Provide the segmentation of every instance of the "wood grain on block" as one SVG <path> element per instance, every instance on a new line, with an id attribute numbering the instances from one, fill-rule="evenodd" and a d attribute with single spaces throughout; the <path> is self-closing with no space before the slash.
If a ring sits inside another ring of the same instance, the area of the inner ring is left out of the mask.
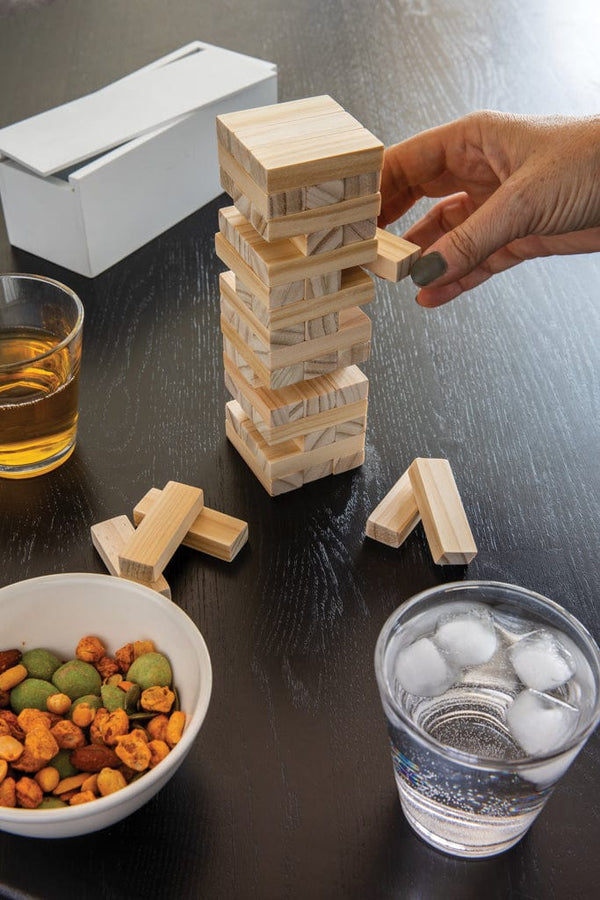
<path id="1" fill-rule="evenodd" d="M 459 565 L 469 563 L 478 552 L 473 537 L 449 462 L 445 459 L 436 459 L 416 458 L 407 469 L 434 562 L 440 565 Z"/>
<path id="2" fill-rule="evenodd" d="M 377 219 L 373 216 L 362 220 L 343 225 L 343 236 L 342 241 L 343 245 L 347 245 L 374 238 L 376 235 L 377 227 L 376 223 Z"/>
<path id="3" fill-rule="evenodd" d="M 336 226 L 308 234 L 303 234 L 290 237 L 291 242 L 297 247 L 304 256 L 309 256 L 324 253 L 338 248 L 342 246 L 344 233 L 343 226 Z"/>
<path id="4" fill-rule="evenodd" d="M 242 317 L 249 327 L 260 339 L 269 353 L 281 347 L 299 343 L 305 341 L 305 323 L 301 321 L 281 328 L 272 328 L 264 324 L 263 319 L 257 316 L 245 300 L 244 295 L 239 292 L 234 272 L 228 271 L 219 275 L 219 284 L 221 293 L 227 300 L 238 314 Z"/>
<path id="5" fill-rule="evenodd" d="M 121 577 L 119 562 L 119 555 L 123 548 L 133 535 L 135 530 L 133 525 L 124 514 L 91 526 L 91 536 L 93 545 L 96 549 L 110 574 L 114 576 Z M 154 582 L 139 581 L 128 576 L 128 580 L 132 580 L 151 588 L 171 600 L 171 590 L 162 573 Z"/>
<path id="6" fill-rule="evenodd" d="M 308 277 L 305 281 L 305 299 L 314 299 L 328 295 L 341 290 L 343 270 L 338 270 L 315 276 Z"/>
<path id="7" fill-rule="evenodd" d="M 272 194 L 267 194 L 260 189 L 244 168 L 240 166 L 238 162 L 220 143 L 218 149 L 221 183 L 225 191 L 235 200 L 229 188 L 234 188 L 241 193 L 252 206 L 256 213 L 268 220 L 302 212 L 306 209 L 305 188 L 297 188 Z"/>
<path id="8" fill-rule="evenodd" d="M 348 200 L 357 197 L 366 196 L 376 193 L 380 190 L 381 174 L 380 170 L 373 172 L 344 178 L 344 199 Z"/>
<path id="9" fill-rule="evenodd" d="M 167 483 L 158 502 L 127 542 L 119 555 L 120 570 L 124 575 L 153 582 L 163 570 L 204 505 L 203 500 L 203 491 L 195 487 L 171 481 Z"/>
<path id="10" fill-rule="evenodd" d="M 265 429 L 264 435 L 268 441 L 279 434 L 275 429 L 292 424 L 300 420 L 308 419 L 307 427 L 315 416 L 337 409 L 343 410 L 346 418 L 352 417 L 354 405 L 366 401 L 368 394 L 368 379 L 357 366 L 339 369 L 325 375 L 275 390 L 251 384 L 227 354 L 223 354 L 224 366 L 230 392 L 256 424 L 260 424 Z"/>
<path id="11" fill-rule="evenodd" d="M 371 538 L 394 548 L 399 547 L 421 519 L 408 471 L 402 475 L 369 516 L 366 525 L 366 535 Z"/>
<path id="12" fill-rule="evenodd" d="M 251 294 L 263 302 L 268 309 L 272 309 L 285 306 L 286 304 L 299 301 L 305 296 L 306 287 L 304 278 L 300 276 L 294 281 L 281 285 L 268 285 L 263 282 L 237 251 L 222 234 L 217 233 L 215 237 L 215 247 L 217 255 L 226 266 L 235 273 L 236 277 L 240 279 Z"/>
<path id="13" fill-rule="evenodd" d="M 219 228 L 222 235 L 266 286 L 276 286 L 288 284 L 301 278 L 312 278 L 354 266 L 374 262 L 377 255 L 377 240 L 373 238 L 307 257 L 295 246 L 291 239 L 285 239 L 269 242 L 263 238 L 235 207 L 227 207 L 219 210 Z"/>
<path id="14" fill-rule="evenodd" d="M 361 466 L 365 460 L 365 452 L 364 448 L 351 455 L 333 461 L 333 475 L 341 474 Z"/>
<path id="15" fill-rule="evenodd" d="M 413 264 L 421 256 L 421 249 L 418 245 L 414 244 L 383 229 L 377 228 L 376 232 L 377 248 L 377 255 L 376 260 L 365 264 L 365 268 L 382 278 L 389 281 L 396 282 L 407 276 Z"/>
<path id="16" fill-rule="evenodd" d="M 258 468 L 269 481 L 286 477 L 315 466 L 359 452 L 364 446 L 364 434 L 356 435 L 306 451 L 295 441 L 291 440 L 273 445 L 267 443 L 254 424 L 234 399 L 227 404 L 227 419 L 248 449 L 253 459 L 253 471 Z"/>
<path id="17" fill-rule="evenodd" d="M 222 115 L 217 118 L 218 140 L 249 174 L 263 192 L 269 193 L 325 182 L 381 169 L 383 161 L 383 144 L 329 96 L 322 96 Z"/>
<path id="18" fill-rule="evenodd" d="M 233 560 L 248 540 L 248 523 L 235 517 L 204 506 L 199 514 L 194 520 L 181 542 L 183 545 L 228 562 Z M 139 524 L 152 509 L 160 498 L 161 494 L 160 489 L 152 488 L 147 493 L 139 502 L 133 510 L 134 523 Z"/>

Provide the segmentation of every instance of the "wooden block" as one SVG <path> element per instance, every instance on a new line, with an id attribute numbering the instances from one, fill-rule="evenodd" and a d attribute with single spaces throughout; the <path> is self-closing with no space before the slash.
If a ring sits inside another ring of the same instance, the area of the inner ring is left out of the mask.
<path id="1" fill-rule="evenodd" d="M 352 350 L 356 345 L 362 347 L 371 340 L 371 320 L 357 307 L 339 312 L 339 326 L 337 332 L 283 346 L 273 347 L 265 340 L 265 329 L 239 300 L 235 292 L 235 282 L 230 271 L 220 275 L 221 299 L 221 328 L 223 335 L 266 387 L 277 388 L 303 379 L 305 370 L 296 367 L 315 360 L 321 361 L 324 356 L 332 355 L 340 350 Z M 337 360 L 332 357 L 327 371 L 338 368 Z"/>
<path id="2" fill-rule="evenodd" d="M 315 466 L 308 467 L 302 471 L 303 483 L 306 484 L 333 474 L 333 460 L 327 460 L 325 462 Z"/>
<path id="3" fill-rule="evenodd" d="M 163 570 L 203 507 L 203 493 L 201 489 L 176 482 L 170 481 L 166 485 L 152 511 L 127 542 L 119 554 L 120 573 L 134 578 L 149 581 L 155 581 Z"/>
<path id="4" fill-rule="evenodd" d="M 305 338 L 308 340 L 330 334 L 336 333 L 339 329 L 339 313 L 330 313 L 330 314 L 306 321 L 303 325 L 305 332 Z"/>
<path id="5" fill-rule="evenodd" d="M 306 339 L 305 334 L 305 322 L 300 322 L 288 325 L 282 328 L 271 328 L 255 315 L 253 308 L 246 303 L 237 288 L 237 280 L 232 271 L 221 273 L 219 280 L 221 295 L 226 298 L 227 303 L 259 338 L 265 350 L 269 353 L 279 348 L 293 345 L 302 342 Z"/>
<path id="6" fill-rule="evenodd" d="M 252 198 L 248 196 L 228 173 L 221 168 L 221 182 L 224 188 L 231 197 L 236 208 L 252 225 L 265 240 L 269 241 L 328 230 L 350 223 L 378 217 L 381 205 L 381 195 L 377 191 L 370 195 L 351 198 L 313 208 L 305 208 L 295 212 L 287 211 L 279 216 L 267 216 L 263 210 L 268 206 L 268 196 L 264 195 L 262 202 L 256 206 L 256 191 L 252 191 Z M 320 186 L 304 189 L 308 192 L 317 190 Z"/>
<path id="7" fill-rule="evenodd" d="M 338 356 L 337 361 L 339 369 L 364 362 L 369 360 L 371 351 L 371 341 L 365 341 L 346 348 L 342 348 L 338 350 Z M 305 373 L 306 371 L 306 363 L 305 365 Z"/>
<path id="8" fill-rule="evenodd" d="M 305 196 L 305 201 L 304 206 L 305 210 L 311 210 L 333 205 L 337 205 L 345 199 L 344 194 L 344 179 L 336 179 L 324 183 L 307 186 L 304 190 Z"/>
<path id="9" fill-rule="evenodd" d="M 414 244 L 383 229 L 377 228 L 376 235 L 378 248 L 376 261 L 365 264 L 365 267 L 376 275 L 389 281 L 396 282 L 408 275 L 413 264 L 421 256 L 421 249 L 418 245 Z"/>
<path id="10" fill-rule="evenodd" d="M 237 402 L 233 400 L 226 405 L 227 419 L 235 434 L 239 437 L 250 453 L 253 461 L 251 468 L 255 471 L 260 471 L 268 481 L 285 478 L 310 468 L 359 452 L 364 446 L 364 434 L 348 437 L 343 440 L 321 446 L 305 451 L 293 440 L 274 445 L 268 444 L 260 434 L 257 428 L 245 414 Z"/>
<path id="11" fill-rule="evenodd" d="M 340 270 L 331 272 L 320 275 L 308 277 L 305 281 L 305 299 L 309 300 L 322 297 L 340 291 L 342 287 L 342 278 L 343 272 Z"/>
<path id="12" fill-rule="evenodd" d="M 215 237 L 215 247 L 217 255 L 225 264 L 244 284 L 249 292 L 262 301 L 268 309 L 281 307 L 287 304 L 303 299 L 305 295 L 305 282 L 304 277 L 282 285 L 267 285 L 260 279 L 232 245 L 219 232 Z"/>
<path id="13" fill-rule="evenodd" d="M 408 471 L 417 506 L 420 513 L 428 542 L 435 563 L 441 565 L 460 565 L 469 563 L 476 555 L 477 550 L 449 462 L 445 459 L 431 459 L 417 458 L 410 465 Z"/>
<path id="14" fill-rule="evenodd" d="M 340 290 L 320 296 L 289 304 L 284 307 L 267 311 L 266 326 L 272 328 L 282 328 L 301 321 L 307 323 L 315 319 L 320 319 L 326 316 L 338 313 L 344 309 L 363 305 L 372 301 L 375 295 L 373 279 L 360 266 L 342 271 Z M 256 305 L 251 308 L 257 314 Z"/>
<path id="15" fill-rule="evenodd" d="M 392 547 L 397 548 L 402 544 L 420 520 L 420 515 L 408 472 L 407 470 L 394 485 L 368 517 L 366 525 L 366 536 Z"/>
<path id="16" fill-rule="evenodd" d="M 347 245 L 374 238 L 377 232 L 376 217 L 370 217 L 363 220 L 343 225 L 343 236 L 342 241 L 343 245 Z"/>
<path id="17" fill-rule="evenodd" d="M 273 287 L 288 284 L 302 278 L 312 278 L 338 272 L 343 269 L 376 261 L 378 243 L 375 238 L 344 246 L 311 256 L 305 256 L 294 244 L 290 238 L 271 242 L 265 241 L 235 207 L 227 207 L 219 210 L 219 227 L 221 234 L 236 251 L 265 286 Z"/>
<path id="18" fill-rule="evenodd" d="M 305 188 L 298 188 L 271 194 L 267 194 L 259 188 L 247 172 L 226 149 L 223 145 L 219 144 L 218 153 L 222 186 L 236 202 L 228 186 L 235 186 L 252 206 L 256 213 L 267 220 L 296 214 L 305 210 Z"/>
<path id="19" fill-rule="evenodd" d="M 135 530 L 127 516 L 123 515 L 95 524 L 90 527 L 92 542 L 110 574 L 117 577 L 124 577 L 151 588 L 171 600 L 171 591 L 169 586 L 162 574 L 153 582 L 138 581 L 127 576 L 121 576 L 119 561 L 119 555 L 125 545 L 131 538 Z"/>
<path id="20" fill-rule="evenodd" d="M 337 370 L 324 376 L 295 384 L 276 390 L 250 384 L 228 354 L 224 354 L 224 366 L 228 389 L 252 420 L 264 429 L 263 435 L 268 442 L 296 437 L 305 431 L 294 429 L 299 421 L 308 420 L 300 425 L 302 429 L 318 428 L 365 413 L 368 390 L 368 378 L 355 366 Z M 318 420 L 313 418 L 333 410 L 341 411 L 339 417 Z M 283 430 L 291 425 L 293 430 L 288 433 Z"/>
<path id="21" fill-rule="evenodd" d="M 344 178 L 344 199 L 350 199 L 364 196 L 376 193 L 380 190 L 381 172 L 379 171 Z"/>
<path id="22" fill-rule="evenodd" d="M 383 144 L 328 96 L 322 96 L 217 116 L 218 140 L 249 174 L 259 187 L 267 194 L 339 179 L 342 172 L 345 177 L 380 170 L 383 162 Z"/>
<path id="23" fill-rule="evenodd" d="M 199 514 L 194 520 L 182 541 L 183 545 L 228 562 L 233 560 L 248 540 L 248 523 L 237 518 L 204 506 Z M 161 490 L 152 487 L 133 509 L 133 516 L 136 524 L 140 523 L 144 518 L 155 506 L 161 495 Z"/>
<path id="24" fill-rule="evenodd" d="M 361 466 L 365 460 L 365 451 L 363 446 L 363 449 L 349 456 L 334 460 L 332 474 L 334 475 L 342 473 Z"/>
<path id="25" fill-rule="evenodd" d="M 344 226 L 337 226 L 330 229 L 326 229 L 312 233 L 299 235 L 290 237 L 291 242 L 297 247 L 304 256 L 310 256 L 328 252 L 336 249 L 342 246 L 344 234 Z"/>

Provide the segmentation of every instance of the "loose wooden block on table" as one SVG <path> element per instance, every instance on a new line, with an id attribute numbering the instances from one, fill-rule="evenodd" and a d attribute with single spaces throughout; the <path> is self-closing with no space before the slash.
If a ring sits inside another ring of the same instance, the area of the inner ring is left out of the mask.
<path id="1" fill-rule="evenodd" d="M 90 526 L 92 542 L 110 574 L 117 577 L 124 577 L 146 586 L 171 599 L 171 590 L 162 573 L 154 582 L 140 581 L 121 574 L 119 562 L 119 555 L 134 533 L 134 527 L 125 514 Z"/>
<path id="2" fill-rule="evenodd" d="M 204 505 L 202 489 L 172 481 L 167 483 L 151 513 L 136 530 L 119 555 L 120 570 L 125 575 L 148 581 L 154 581 L 165 567 Z"/>
<path id="3" fill-rule="evenodd" d="M 258 430 L 236 401 L 230 401 L 226 406 L 226 431 L 227 437 L 268 492 L 273 496 L 302 486 L 306 471 L 308 480 L 314 480 L 316 468 L 320 467 L 322 475 L 331 474 L 336 461 L 341 459 L 358 458 L 364 450 L 365 434 L 356 435 L 306 451 L 293 440 L 271 445 L 266 442 Z"/>
<path id="4" fill-rule="evenodd" d="M 380 170 L 383 162 L 383 144 L 329 96 L 320 96 L 217 116 L 217 133 L 219 142 L 249 174 L 261 190 L 267 194 L 339 179 L 342 172 L 347 177 Z"/>
<path id="5" fill-rule="evenodd" d="M 366 535 L 371 538 L 394 548 L 399 547 L 414 528 L 421 518 L 408 472 L 407 470 L 394 485 L 366 520 Z"/>
<path id="6" fill-rule="evenodd" d="M 383 229 L 377 228 L 376 232 L 377 248 L 377 256 L 375 260 L 365 264 L 365 268 L 382 278 L 393 282 L 397 282 L 408 275 L 413 264 L 421 256 L 421 249 L 418 245 L 414 244 Z"/>
<path id="7" fill-rule="evenodd" d="M 219 225 L 220 233 L 266 286 L 274 287 L 287 284 L 303 278 L 313 278 L 357 265 L 361 265 L 375 261 L 377 254 L 377 242 L 375 238 L 358 242 L 311 256 L 305 256 L 294 244 L 290 238 L 271 242 L 265 241 L 234 206 L 219 210 Z"/>
<path id="8" fill-rule="evenodd" d="M 248 539 L 248 523 L 235 517 L 204 506 L 199 514 L 194 520 L 181 542 L 185 546 L 202 552 L 222 560 L 230 562 L 235 558 Z M 139 523 L 151 512 L 161 495 L 160 489 L 151 488 L 135 507 L 133 511 L 134 523 Z"/>
<path id="9" fill-rule="evenodd" d="M 449 462 L 445 459 L 433 459 L 417 458 L 410 465 L 408 473 L 434 562 L 440 565 L 459 565 L 469 563 L 478 552 L 473 537 Z"/>

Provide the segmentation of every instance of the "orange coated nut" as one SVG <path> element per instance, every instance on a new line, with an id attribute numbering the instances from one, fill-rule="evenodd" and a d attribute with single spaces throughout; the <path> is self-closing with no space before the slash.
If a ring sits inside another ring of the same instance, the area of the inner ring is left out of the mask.
<path id="1" fill-rule="evenodd" d="M 21 756 L 24 750 L 24 745 L 10 735 L 0 736 L 0 759 L 4 759 L 8 762 L 14 762 Z"/>
<path id="2" fill-rule="evenodd" d="M 34 777 L 44 793 L 52 793 L 60 781 L 60 777 L 57 769 L 51 766 L 47 766 L 37 772 Z"/>
<path id="3" fill-rule="evenodd" d="M 24 776 L 17 781 L 15 786 L 16 790 L 16 796 L 17 804 L 22 807 L 32 809 L 38 807 L 42 801 L 43 797 L 43 792 L 40 786 L 34 779 Z"/>
<path id="4" fill-rule="evenodd" d="M 25 748 L 31 751 L 32 755 L 43 761 L 50 761 L 59 751 L 59 746 L 52 732 L 45 728 L 38 726 L 27 733 L 25 739 Z"/>
<path id="5" fill-rule="evenodd" d="M 61 693 L 57 693 L 49 696 L 46 700 L 46 706 L 49 712 L 64 716 L 69 710 L 71 706 L 71 700 L 68 695 Z"/>
<path id="6" fill-rule="evenodd" d="M 163 740 L 153 740 L 148 743 L 148 748 L 151 755 L 150 757 L 149 768 L 153 768 L 169 754 L 170 750 L 169 746 Z"/>
<path id="7" fill-rule="evenodd" d="M 41 710 L 29 708 L 24 708 L 19 714 L 17 718 L 17 722 L 23 733 L 27 733 L 34 728 L 42 726 L 49 730 L 52 724 L 50 713 Z"/>
<path id="8" fill-rule="evenodd" d="M 179 741 L 181 739 L 186 718 L 185 713 L 180 711 L 176 711 L 169 716 L 168 725 L 166 731 L 166 742 L 172 749 Z"/>
<path id="9" fill-rule="evenodd" d="M 97 784 L 98 790 L 101 796 L 105 796 L 125 787 L 127 783 L 122 773 L 116 769 L 106 768 L 101 770 L 97 777 Z"/>
<path id="10" fill-rule="evenodd" d="M 81 788 L 82 792 L 91 792 L 95 795 L 99 794 L 97 784 L 98 773 L 93 773 L 82 783 Z"/>
<path id="11" fill-rule="evenodd" d="M 92 663 L 96 663 L 106 656 L 106 648 L 100 639 L 94 636 L 87 636 L 80 639 L 75 650 L 75 656 L 80 660 Z"/>
<path id="12" fill-rule="evenodd" d="M 168 687 L 154 686 L 143 691 L 140 698 L 140 704 L 143 709 L 149 711 L 165 713 L 170 712 L 175 699 L 175 694 Z"/>
<path id="13" fill-rule="evenodd" d="M 124 674 L 126 674 L 130 666 L 134 660 L 134 647 L 133 643 L 126 644 L 115 652 L 115 658 L 120 671 Z"/>
<path id="14" fill-rule="evenodd" d="M 144 640 L 142 641 L 134 641 L 133 646 L 133 654 L 134 660 L 140 656 L 152 652 L 156 652 L 156 648 L 154 642 L 151 640 Z"/>
<path id="15" fill-rule="evenodd" d="M 100 724 L 100 731 L 104 742 L 109 746 L 114 746 L 117 742 L 118 737 L 127 734 L 129 730 L 129 718 L 124 709 L 117 709 L 108 714 L 108 718 Z"/>
<path id="16" fill-rule="evenodd" d="M 61 720 L 51 729 L 51 733 L 54 737 L 60 749 L 73 750 L 86 744 L 86 739 L 82 729 L 73 722 L 66 720 Z"/>
<path id="17" fill-rule="evenodd" d="M 72 717 L 72 722 L 81 728 L 87 728 L 94 720 L 96 713 L 96 709 L 87 703 L 83 702 L 77 704 L 73 710 Z"/>
<path id="18" fill-rule="evenodd" d="M 105 656 L 94 664 L 97 670 L 104 680 L 119 672 L 119 665 L 116 660 L 109 656 Z"/>
<path id="19" fill-rule="evenodd" d="M 96 795 L 91 791 L 83 791 L 73 794 L 69 799 L 69 804 L 73 806 L 82 804 L 87 803 L 96 799 Z"/>
<path id="20" fill-rule="evenodd" d="M 0 690 L 9 691 L 24 680 L 27 676 L 28 672 L 25 666 L 21 664 L 18 664 L 4 671 L 0 676 Z"/>
<path id="21" fill-rule="evenodd" d="M 66 777 L 61 779 L 53 791 L 53 795 L 60 796 L 73 790 L 78 790 L 86 779 L 89 777 L 89 773 L 83 773 L 83 772 L 75 775 Z"/>
<path id="22" fill-rule="evenodd" d="M 5 807 L 12 808 L 16 807 L 16 783 L 14 777 L 6 777 L 0 784 L 0 807 Z"/>
<path id="23" fill-rule="evenodd" d="M 8 764 L 6 760 L 0 758 L 0 784 L 4 780 L 8 773 Z"/>
<path id="24" fill-rule="evenodd" d="M 0 736 L 7 734 L 10 734 L 10 728 L 8 724 L 4 719 L 0 719 Z"/>
<path id="25" fill-rule="evenodd" d="M 166 738 L 168 723 L 169 721 L 167 716 L 162 714 L 154 717 L 148 722 L 146 727 L 151 739 L 160 740 L 166 743 Z"/>
<path id="26" fill-rule="evenodd" d="M 151 759 L 151 752 L 147 744 L 142 737 L 137 735 L 135 731 L 130 734 L 119 737 L 115 751 L 120 760 L 127 766 L 137 772 L 145 771 L 149 766 Z"/>

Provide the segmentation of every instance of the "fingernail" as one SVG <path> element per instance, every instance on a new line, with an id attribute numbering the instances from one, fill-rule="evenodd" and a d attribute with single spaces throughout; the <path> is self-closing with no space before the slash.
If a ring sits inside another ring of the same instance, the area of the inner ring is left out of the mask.
<path id="1" fill-rule="evenodd" d="M 436 279 L 442 276 L 447 270 L 447 263 L 441 254 L 437 250 L 423 256 L 417 260 L 411 268 L 410 275 L 414 283 L 421 287 L 426 286 Z"/>

